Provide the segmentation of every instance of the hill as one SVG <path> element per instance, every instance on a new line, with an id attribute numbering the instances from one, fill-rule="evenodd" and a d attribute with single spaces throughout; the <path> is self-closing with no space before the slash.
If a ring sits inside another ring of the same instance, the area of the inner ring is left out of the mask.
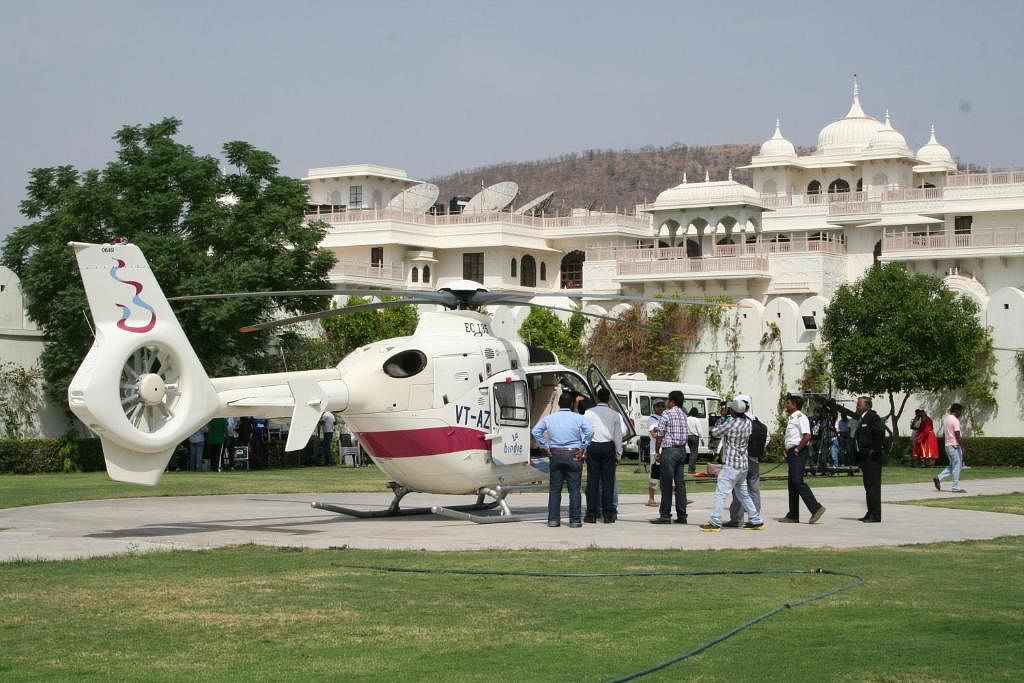
<path id="1" fill-rule="evenodd" d="M 440 187 L 440 200 L 447 202 L 453 195 L 474 195 L 482 186 L 511 179 L 519 184 L 520 194 L 516 204 L 520 205 L 547 191 L 556 191 L 550 210 L 565 214 L 570 208 L 589 207 L 598 210 L 631 212 L 636 204 L 654 200 L 661 191 L 681 183 L 685 171 L 690 182 L 703 181 L 706 168 L 712 180 L 725 180 L 731 167 L 735 181 L 750 184 L 750 170 L 740 170 L 759 150 L 758 145 L 740 144 L 697 146 L 674 144 L 667 147 L 646 147 L 639 150 L 589 150 L 535 162 L 503 163 L 482 167 L 430 179 Z"/>

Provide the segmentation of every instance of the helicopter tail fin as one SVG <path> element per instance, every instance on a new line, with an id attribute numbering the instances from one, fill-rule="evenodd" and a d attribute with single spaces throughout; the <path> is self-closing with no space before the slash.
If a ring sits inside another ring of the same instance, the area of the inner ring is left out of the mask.
<path id="1" fill-rule="evenodd" d="M 101 245 L 72 242 L 95 327 L 94 343 L 69 385 L 68 398 L 71 411 L 101 438 L 108 474 L 115 480 L 152 485 L 157 483 L 175 446 L 206 423 L 219 410 L 220 398 L 178 322 L 140 248 L 129 244 Z"/>

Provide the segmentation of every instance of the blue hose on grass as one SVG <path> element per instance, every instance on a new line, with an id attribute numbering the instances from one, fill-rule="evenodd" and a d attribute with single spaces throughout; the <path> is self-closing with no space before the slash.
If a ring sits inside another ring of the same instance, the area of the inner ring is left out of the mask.
<path id="1" fill-rule="evenodd" d="M 852 582 L 831 590 L 780 605 L 688 651 L 643 670 L 637 671 L 618 678 L 612 679 L 611 683 L 620 683 L 633 680 L 659 671 L 690 658 L 728 639 L 746 629 L 783 611 L 821 600 L 865 584 L 866 578 L 855 574 L 819 568 L 809 569 L 740 569 L 691 571 L 673 570 L 638 572 L 585 572 L 581 573 L 430 568 L 411 568 L 359 565 L 345 565 L 335 564 L 339 567 L 397 573 L 440 574 L 489 576 L 505 576 L 547 578 L 627 578 L 634 577 L 696 576 L 814 574 L 848 577 Z"/>

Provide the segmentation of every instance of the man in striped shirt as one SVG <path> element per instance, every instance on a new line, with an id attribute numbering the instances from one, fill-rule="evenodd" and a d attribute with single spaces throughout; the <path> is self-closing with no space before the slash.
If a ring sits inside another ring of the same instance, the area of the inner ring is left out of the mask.
<path id="1" fill-rule="evenodd" d="M 728 415 L 719 421 L 712 430 L 712 435 L 721 438 L 723 443 L 722 459 L 723 465 L 718 475 L 715 501 L 710 521 L 700 526 L 702 531 L 717 532 L 721 530 L 721 517 L 727 500 L 734 491 L 749 516 L 749 520 L 742 528 L 756 530 L 763 529 L 764 523 L 749 494 L 746 481 L 748 468 L 748 445 L 752 427 L 751 421 L 746 415 L 747 405 L 744 401 L 734 400 L 727 403 Z"/>
<path id="2" fill-rule="evenodd" d="M 649 521 L 656 524 L 668 524 L 672 522 L 671 514 L 673 489 L 675 493 L 676 524 L 687 524 L 685 476 L 687 438 L 688 434 L 686 416 L 682 409 L 684 395 L 680 390 L 669 392 L 668 401 L 669 408 L 659 417 L 657 435 L 661 437 L 660 477 L 661 500 L 658 518 Z"/>

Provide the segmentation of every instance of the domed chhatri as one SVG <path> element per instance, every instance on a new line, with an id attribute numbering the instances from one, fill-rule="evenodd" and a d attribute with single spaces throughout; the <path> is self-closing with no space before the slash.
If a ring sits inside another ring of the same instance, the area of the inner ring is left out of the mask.
<path id="1" fill-rule="evenodd" d="M 882 127 L 875 135 L 868 147 L 868 153 L 888 153 L 897 154 L 903 156 L 913 156 L 904 136 L 891 125 L 888 109 L 886 110 L 885 117 L 885 121 Z"/>
<path id="2" fill-rule="evenodd" d="M 782 135 L 780 127 L 780 120 L 776 118 L 774 133 L 772 137 L 761 145 L 760 152 L 760 156 L 765 157 L 775 157 L 796 158 L 797 154 L 794 145 Z"/>
<path id="3" fill-rule="evenodd" d="M 935 134 L 935 128 L 932 124 L 930 132 L 930 138 L 928 142 L 917 151 L 916 157 L 921 163 L 936 165 L 945 166 L 951 170 L 955 170 L 955 163 L 949 150 L 944 146 L 938 143 Z"/>
<path id="4" fill-rule="evenodd" d="M 845 117 L 828 125 L 819 132 L 816 154 L 835 156 L 863 152 L 882 128 L 883 124 L 873 117 L 866 114 L 862 109 L 859 99 L 859 86 L 855 80 L 854 85 L 853 101 L 849 111 Z"/>

